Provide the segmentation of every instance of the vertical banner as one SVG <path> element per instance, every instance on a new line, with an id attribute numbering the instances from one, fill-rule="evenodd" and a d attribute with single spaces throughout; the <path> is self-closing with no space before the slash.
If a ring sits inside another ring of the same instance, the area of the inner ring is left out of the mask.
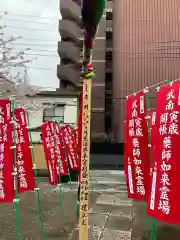
<path id="1" fill-rule="evenodd" d="M 15 197 L 14 186 L 14 178 L 12 174 L 14 170 L 13 151 L 11 148 L 13 146 L 12 139 L 12 126 L 10 123 L 12 119 L 12 109 L 11 102 L 8 100 L 0 100 L 0 203 L 2 202 L 6 203 L 8 202 L 12 202 Z"/>
<path id="2" fill-rule="evenodd" d="M 30 146 L 29 135 L 27 127 L 26 116 L 25 110 L 22 108 L 16 108 L 14 112 L 15 116 L 16 126 L 16 162 L 17 170 L 18 188 L 18 192 L 21 193 L 29 191 L 34 190 L 35 186 L 35 181 L 33 168 L 31 151 Z"/>
<path id="3" fill-rule="evenodd" d="M 64 145 L 66 152 L 66 154 L 71 171 L 72 170 L 77 170 L 78 168 L 78 161 L 75 147 L 74 143 L 74 139 L 72 135 L 72 131 L 70 126 L 68 125 L 64 126 L 62 126 L 61 129 L 62 136 Z"/>
<path id="4" fill-rule="evenodd" d="M 179 205 L 180 193 L 179 189 L 180 177 L 179 168 L 180 170 L 180 163 L 179 159 L 180 153 L 180 149 L 179 145 L 180 141 L 180 115 L 179 113 L 180 109 L 180 105 L 179 101 L 180 97 L 180 82 L 176 82 L 171 85 L 167 85 L 159 90 L 157 99 L 156 118 L 156 136 L 155 157 L 156 161 L 154 165 L 153 172 L 153 177 L 150 195 L 148 205 L 147 214 L 152 217 L 170 224 L 180 224 L 180 210 Z"/>
<path id="5" fill-rule="evenodd" d="M 60 128 L 58 123 L 56 122 L 53 123 L 54 127 L 54 130 L 55 136 L 57 147 L 56 151 L 57 155 L 58 170 L 60 174 L 60 176 L 63 176 L 68 175 L 68 170 L 69 172 L 68 167 L 66 161 L 65 155 L 64 153 L 63 144 Z"/>
<path id="6" fill-rule="evenodd" d="M 48 170 L 49 176 L 49 181 L 51 185 L 57 185 L 58 183 L 58 175 L 59 169 L 57 163 L 57 156 L 56 151 L 55 140 L 53 134 L 53 125 L 49 122 L 47 122 L 42 125 L 42 140 L 45 154 L 46 162 Z"/>
<path id="7" fill-rule="evenodd" d="M 74 128 L 74 134 L 76 146 L 78 146 L 78 128 Z"/>
<path id="8" fill-rule="evenodd" d="M 12 118 L 12 110 L 11 101 L 9 100 L 0 100 L 0 124 L 7 124 L 11 122 Z"/>
<path id="9" fill-rule="evenodd" d="M 151 175 L 152 173 L 152 169 L 154 165 L 155 158 L 155 154 L 156 138 L 156 110 L 154 109 L 149 109 L 150 123 L 150 136 L 151 150 L 152 158 L 152 162 L 151 167 L 152 165 L 151 171 Z"/>
<path id="10" fill-rule="evenodd" d="M 150 119 L 150 133 L 151 139 L 150 137 L 151 141 L 151 147 L 154 148 L 156 144 L 156 131 L 155 133 L 156 127 L 156 110 L 154 109 L 149 109 Z"/>
<path id="11" fill-rule="evenodd" d="M 90 147 L 90 131 L 91 109 L 91 95 L 92 79 L 83 80 L 83 86 L 84 92 L 82 102 L 82 137 L 81 156 L 81 160 L 80 181 L 80 206 L 79 225 L 79 240 L 84 240 L 88 239 L 88 201 L 89 179 L 89 169 Z"/>
<path id="12" fill-rule="evenodd" d="M 126 157 L 127 167 L 126 182 L 127 180 L 128 197 L 133 198 L 139 200 L 148 200 L 148 191 L 150 182 L 150 160 L 148 144 L 148 133 L 146 115 L 146 109 L 145 92 L 140 92 L 134 96 L 128 97 L 126 104 L 126 144 L 128 144 Z"/>
<path id="13" fill-rule="evenodd" d="M 4 203 L 13 202 L 14 198 L 15 198 L 14 183 L 14 179 L 13 174 L 12 174 L 14 170 L 13 151 L 11 148 L 13 146 L 12 137 L 12 125 L 10 124 L 0 124 L 0 203 Z"/>

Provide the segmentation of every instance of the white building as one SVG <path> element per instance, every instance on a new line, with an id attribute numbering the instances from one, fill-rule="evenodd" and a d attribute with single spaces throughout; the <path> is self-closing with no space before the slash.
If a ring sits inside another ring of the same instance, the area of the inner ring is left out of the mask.
<path id="1" fill-rule="evenodd" d="M 32 139 L 33 143 L 40 143 L 41 141 L 41 124 L 49 120 L 55 119 L 59 120 L 63 124 L 70 124 L 76 127 L 78 118 L 79 100 L 79 94 L 74 91 L 73 91 L 57 90 L 59 91 L 55 91 L 49 92 L 50 91 L 40 93 L 35 96 L 30 96 L 27 98 L 31 101 L 28 102 L 32 104 L 32 110 L 30 109 L 28 110 L 29 124 L 31 128 L 32 135 Z M 40 107 L 40 106 L 45 105 L 50 105 L 48 104 L 53 104 L 56 106 L 49 108 Z M 35 110 L 33 105 L 38 105 L 36 106 L 40 109 Z"/>

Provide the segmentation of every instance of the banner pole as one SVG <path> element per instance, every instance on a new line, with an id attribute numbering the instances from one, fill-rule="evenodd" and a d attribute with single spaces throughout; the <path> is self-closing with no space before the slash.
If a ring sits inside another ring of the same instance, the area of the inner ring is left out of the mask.
<path id="1" fill-rule="evenodd" d="M 61 130 L 60 129 L 60 134 L 62 138 L 63 147 L 62 145 L 63 149 L 66 162 L 66 165 L 68 169 L 68 177 L 71 190 L 72 190 L 72 184 L 70 172 L 70 169 L 68 161 L 68 157 L 66 153 L 65 145 L 62 134 Z M 77 214 L 77 209 L 76 211 L 77 207 L 77 203 L 74 197 L 73 192 L 72 195 L 72 199 L 74 207 L 75 214 Z M 58 122 L 57 120 L 57 122 L 61 128 L 61 124 L 60 126 L 61 122 L 60 121 Z"/>
<path id="2" fill-rule="evenodd" d="M 146 87 L 144 91 L 146 98 L 146 114 L 147 120 L 148 136 L 148 142 L 150 158 L 150 174 L 151 176 L 152 166 L 153 168 L 152 163 L 152 149 L 151 142 L 150 125 L 150 116 L 149 112 L 150 108 L 149 99 L 149 91 L 148 86 L 147 89 Z M 152 222 L 150 223 L 152 223 L 150 235 L 150 240 L 153 240 L 153 236 L 154 236 L 154 240 L 156 240 L 156 219 L 152 218 Z M 148 229 L 148 217 L 146 214 L 146 232 Z"/>
<path id="3" fill-rule="evenodd" d="M 16 129 L 15 112 L 14 114 L 15 108 L 15 102 L 13 97 L 11 98 L 12 106 L 12 115 L 13 137 L 13 144 L 14 146 L 10 147 L 13 149 L 14 157 L 14 173 L 13 171 L 14 179 L 14 185 L 15 197 L 14 201 L 16 209 L 15 217 L 15 221 L 16 237 L 17 240 L 20 240 L 20 227 L 19 218 L 20 214 L 19 209 L 19 204 L 20 198 L 19 200 L 18 185 L 17 167 L 16 156 Z"/>
<path id="4" fill-rule="evenodd" d="M 90 133 L 91 111 L 91 99 L 92 83 L 92 79 L 90 78 L 88 79 L 84 79 L 83 82 L 83 89 L 84 91 L 82 101 L 82 137 L 81 154 L 81 158 L 80 185 L 80 200 L 79 227 L 79 240 L 88 240 L 88 221 L 89 191 L 88 192 L 89 186 L 89 173 L 90 151 Z"/>
<path id="5" fill-rule="evenodd" d="M 34 189 L 37 193 L 37 205 L 39 218 L 41 223 L 42 233 L 43 240 L 46 240 L 46 234 L 45 230 L 43 217 L 41 204 L 40 195 L 40 191 L 38 179 L 37 172 L 36 164 L 35 160 L 34 145 L 33 147 L 32 135 L 30 126 L 29 117 L 27 113 L 26 112 L 25 110 L 27 121 L 27 125 L 28 131 L 30 142 L 30 146 L 29 146 L 31 150 L 32 159 L 33 165 L 33 169 L 34 173 L 35 181 L 36 188 Z"/>

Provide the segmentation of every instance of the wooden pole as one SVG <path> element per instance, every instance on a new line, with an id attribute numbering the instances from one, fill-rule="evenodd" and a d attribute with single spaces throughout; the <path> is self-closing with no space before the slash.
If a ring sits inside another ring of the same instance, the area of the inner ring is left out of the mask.
<path id="1" fill-rule="evenodd" d="M 89 173 L 90 151 L 90 133 L 91 111 L 91 97 L 92 83 L 92 79 L 84 79 L 83 81 L 82 112 L 82 135 L 81 156 L 81 163 L 80 184 L 80 201 L 79 228 L 79 240 L 88 240 L 88 210 L 89 188 Z"/>

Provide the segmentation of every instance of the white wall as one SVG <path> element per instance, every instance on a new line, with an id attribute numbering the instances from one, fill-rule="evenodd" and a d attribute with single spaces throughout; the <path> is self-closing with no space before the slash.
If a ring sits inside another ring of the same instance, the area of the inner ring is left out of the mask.
<path id="1" fill-rule="evenodd" d="M 36 103 L 49 102 L 59 104 L 63 104 L 65 105 L 64 110 L 64 123 L 67 123 L 76 125 L 77 123 L 78 106 L 77 105 L 77 98 L 61 98 L 43 97 L 33 97 L 35 98 L 30 98 L 32 102 L 33 99 L 37 100 L 36 101 Z M 28 111 L 28 112 L 30 127 L 34 128 L 37 127 L 41 126 L 43 122 L 43 110 L 42 108 L 36 111 Z M 40 142 L 40 133 L 42 132 L 33 132 L 32 130 L 32 138 L 33 142 Z"/>
<path id="2" fill-rule="evenodd" d="M 77 122 L 77 105 L 76 107 L 74 106 L 70 106 L 66 105 L 64 111 L 64 123 L 73 124 L 71 123 L 76 124 Z"/>

